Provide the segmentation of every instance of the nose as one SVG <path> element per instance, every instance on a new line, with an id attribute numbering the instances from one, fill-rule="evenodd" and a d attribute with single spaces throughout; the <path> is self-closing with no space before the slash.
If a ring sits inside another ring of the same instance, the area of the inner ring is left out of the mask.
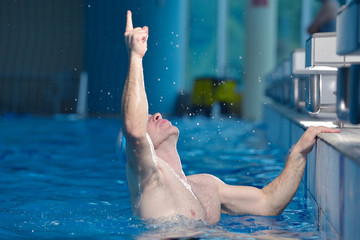
<path id="1" fill-rule="evenodd" d="M 153 120 L 156 121 L 163 119 L 162 118 L 161 114 L 159 113 L 155 113 L 153 116 Z"/>

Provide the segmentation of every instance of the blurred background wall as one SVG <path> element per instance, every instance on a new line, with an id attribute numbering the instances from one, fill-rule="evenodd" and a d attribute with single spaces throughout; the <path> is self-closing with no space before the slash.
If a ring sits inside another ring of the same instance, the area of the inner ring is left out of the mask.
<path id="1" fill-rule="evenodd" d="M 56 0 L 52 1 L 42 0 L 17 1 L 11 0 L 1 0 L 0 6 L 0 113 L 9 112 L 23 113 L 50 114 L 58 112 L 72 111 L 73 105 L 77 91 L 76 81 L 80 72 L 84 67 L 84 13 L 81 0 L 67 1 Z"/>
<path id="2" fill-rule="evenodd" d="M 80 72 L 88 72 L 87 108 L 90 115 L 119 115 L 121 96 L 127 69 L 127 54 L 123 38 L 127 8 L 133 11 L 134 26 L 149 26 L 150 32 L 148 43 L 148 51 L 144 60 L 145 83 L 151 112 L 191 114 L 194 96 L 205 94 L 194 92 L 195 79 L 210 79 L 216 88 L 229 89 L 234 92 L 234 99 L 217 100 L 222 103 L 227 101 L 235 109 L 237 116 L 253 119 L 261 118 L 260 106 L 264 103 L 263 93 L 264 83 L 262 79 L 265 73 L 289 55 L 292 50 L 301 46 L 306 36 L 306 23 L 310 22 L 320 5 L 320 1 L 303 0 L 129 0 L 124 1 L 110 0 L 0 0 L 0 114 L 13 113 L 25 113 L 45 115 L 57 113 L 75 113 L 77 108 Z M 233 82 L 232 87 L 224 87 L 227 81 Z M 217 98 L 213 96 L 212 105 L 216 104 Z M 259 59 L 267 59 L 258 65 Z M 270 30 L 265 33 L 260 28 Z"/>

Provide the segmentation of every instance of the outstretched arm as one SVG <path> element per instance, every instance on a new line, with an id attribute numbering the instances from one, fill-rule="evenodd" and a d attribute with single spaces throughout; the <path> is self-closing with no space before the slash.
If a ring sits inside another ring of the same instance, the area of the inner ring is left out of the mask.
<path id="1" fill-rule="evenodd" d="M 339 129 L 331 129 L 323 127 L 310 127 L 302 136 L 291 152 L 286 163 L 285 167 L 279 176 L 261 190 L 253 187 L 239 186 L 233 186 L 220 182 L 219 187 L 219 193 L 223 212 L 233 214 L 244 214 L 263 215 L 268 216 L 281 214 L 290 202 L 298 189 L 305 167 L 308 153 L 311 151 L 316 141 L 317 135 L 321 133 L 338 133 Z"/>
<path id="2" fill-rule="evenodd" d="M 124 35 L 129 57 L 129 64 L 128 71 L 122 97 L 121 110 L 121 120 L 123 133 L 126 139 L 126 148 L 127 162 L 133 172 L 136 176 L 140 176 L 142 180 L 146 179 L 153 171 L 155 162 L 151 153 L 150 143 L 146 137 L 148 114 L 148 104 L 144 84 L 143 65 L 142 60 L 147 50 L 148 29 L 146 26 L 141 28 L 139 27 L 133 29 L 132 14 L 129 10 L 127 16 L 126 30 Z"/>

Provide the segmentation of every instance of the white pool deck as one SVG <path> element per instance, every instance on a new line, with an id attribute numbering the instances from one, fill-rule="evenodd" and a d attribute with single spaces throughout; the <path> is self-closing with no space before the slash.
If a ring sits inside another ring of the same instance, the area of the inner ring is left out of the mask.
<path id="1" fill-rule="evenodd" d="M 314 205 L 316 210 L 315 214 L 319 221 L 320 230 L 325 232 L 331 239 L 360 239 L 360 132 L 360 126 L 345 124 L 339 134 L 320 134 L 313 150 L 309 155 L 307 164 L 303 178 L 303 182 L 308 191 L 307 195 L 311 200 Z M 264 106 L 264 120 L 267 125 L 267 134 L 270 141 L 278 145 L 286 153 L 298 140 L 304 131 L 310 126 L 322 125 L 333 126 L 334 118 L 314 118 L 305 113 L 300 113 L 295 110 L 282 105 L 272 104 L 268 104 Z"/>

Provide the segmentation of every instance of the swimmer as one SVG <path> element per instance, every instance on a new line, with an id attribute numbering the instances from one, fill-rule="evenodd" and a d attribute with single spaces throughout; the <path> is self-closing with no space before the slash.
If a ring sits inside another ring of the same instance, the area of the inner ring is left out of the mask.
<path id="1" fill-rule="evenodd" d="M 262 189 L 248 186 L 234 186 L 226 184 L 216 177 L 208 174 L 200 174 L 185 176 L 177 149 L 177 143 L 179 136 L 179 130 L 158 113 L 152 115 L 148 115 L 148 104 L 144 84 L 143 65 L 142 60 L 147 50 L 147 42 L 150 30 L 146 26 L 133 28 L 132 13 L 128 10 L 125 34 L 125 40 L 128 51 L 129 66 L 123 93 L 121 107 L 121 121 L 123 134 L 126 139 L 126 171 L 133 214 L 144 220 L 151 221 L 155 220 L 176 221 L 185 217 L 194 220 L 201 220 L 211 224 L 216 224 L 220 219 L 221 213 L 237 215 L 245 214 L 269 216 L 281 214 L 292 199 L 298 188 L 306 165 L 307 155 L 312 149 L 316 141 L 316 136 L 320 133 L 336 133 L 340 130 L 330 129 L 324 127 L 310 128 L 306 131 L 291 151 L 284 169 L 278 177 Z"/>

